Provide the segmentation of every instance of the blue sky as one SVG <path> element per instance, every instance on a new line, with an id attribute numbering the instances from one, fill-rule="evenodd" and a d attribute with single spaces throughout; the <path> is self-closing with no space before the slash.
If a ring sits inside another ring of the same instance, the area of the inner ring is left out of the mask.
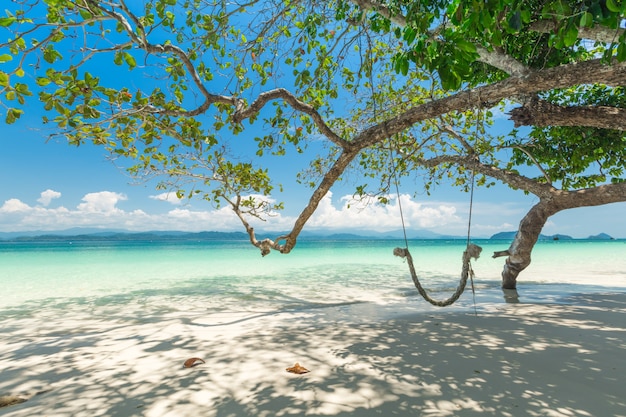
<path id="1" fill-rule="evenodd" d="M 203 200 L 180 201 L 155 189 L 156 182 L 136 183 L 119 167 L 109 160 L 103 148 L 87 145 L 71 147 L 61 139 L 47 141 L 49 130 L 43 129 L 40 121 L 42 114 L 36 105 L 29 105 L 25 115 L 14 125 L 1 124 L 0 146 L 0 232 L 53 231 L 76 227 L 131 230 L 244 231 L 238 219 L 228 208 L 216 208 Z M 351 200 L 356 180 L 335 186 L 304 230 L 358 232 L 366 230 L 383 232 L 400 230 L 401 224 L 397 199 L 393 195 L 391 204 L 384 206 L 375 204 L 364 206 Z M 467 233 L 469 195 L 443 183 L 430 195 L 411 196 L 421 185 L 405 182 L 401 191 L 401 201 L 408 230 L 428 230 L 436 233 L 463 236 Z M 472 236 L 487 237 L 498 232 L 516 230 L 518 223 L 537 200 L 534 196 L 499 185 L 488 189 L 476 188 L 473 209 Z M 601 207 L 574 209 L 554 215 L 543 230 L 545 234 L 560 233 L 582 238 L 605 231 L 616 238 L 626 238 L 626 202 Z M 271 172 L 280 177 L 285 192 L 273 194 L 272 199 L 285 202 L 285 211 L 263 223 L 253 223 L 258 230 L 275 231 L 289 230 L 295 218 L 308 201 L 311 190 L 298 185 L 295 180 L 297 169 L 307 162 L 303 158 L 291 157 L 272 159 Z M 147 79 L 137 70 L 121 78 L 112 73 L 97 74 L 132 87 L 133 91 L 145 85 Z M 513 124 L 500 117 L 497 129 L 511 129 Z M 242 135 L 236 140 L 253 142 L 251 138 Z M 0 105 L 0 119 L 4 120 L 5 109 Z"/>
<path id="2" fill-rule="evenodd" d="M 234 214 L 227 208 L 216 209 L 203 200 L 182 201 L 164 196 L 152 182 L 137 184 L 118 166 L 108 159 L 104 149 L 93 146 L 72 147 L 60 140 L 46 141 L 46 131 L 39 129 L 38 114 L 28 113 L 16 125 L 2 126 L 0 162 L 0 232 L 61 230 L 76 227 L 125 229 L 134 231 L 167 230 L 201 231 L 206 230 L 243 231 Z M 350 200 L 353 184 L 344 184 L 333 189 L 333 194 L 323 202 L 306 230 L 360 231 L 365 230 L 394 231 L 402 228 L 396 199 L 388 206 L 372 205 L 364 207 Z M 401 203 L 409 230 L 427 230 L 438 233 L 464 236 L 467 231 L 469 195 L 450 186 L 442 185 L 430 196 L 422 195 L 411 199 L 410 183 L 404 186 Z M 472 236 L 487 237 L 496 232 L 514 230 L 526 211 L 536 202 L 536 198 L 500 185 L 489 189 L 477 188 L 474 196 Z M 625 203 L 619 203 L 601 207 L 573 209 L 553 216 L 544 229 L 545 234 L 561 233 L 579 237 L 605 232 L 617 238 L 626 238 Z M 278 216 L 256 226 L 261 230 L 276 231 L 287 230 L 308 199 L 309 190 L 295 184 L 294 175 L 286 174 L 281 180 L 286 190 L 274 198 L 286 202 L 286 210 Z"/>

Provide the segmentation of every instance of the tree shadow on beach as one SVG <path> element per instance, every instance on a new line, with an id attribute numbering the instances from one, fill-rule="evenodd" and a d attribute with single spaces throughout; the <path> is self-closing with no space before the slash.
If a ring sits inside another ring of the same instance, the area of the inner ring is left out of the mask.
<path id="1" fill-rule="evenodd" d="M 626 299 L 606 295 L 598 302 L 580 297 L 575 305 L 504 305 L 496 312 L 482 312 L 477 316 L 460 313 L 437 312 L 368 323 L 352 319 L 361 313 L 363 306 L 343 306 L 312 312 L 291 312 L 263 315 L 248 313 L 220 319 L 124 310 L 104 321 L 89 315 L 81 317 L 32 317 L 8 319 L 0 356 L 0 394 L 25 394 L 29 401 L 0 410 L 0 415 L 15 416 L 269 416 L 378 416 L 382 415 L 481 416 L 585 416 L 626 415 L 626 398 L 623 394 L 626 366 Z M 298 361 L 312 372 L 295 376 L 284 369 Z M 182 368 L 183 361 L 197 355 L 207 363 L 191 368 Z"/>

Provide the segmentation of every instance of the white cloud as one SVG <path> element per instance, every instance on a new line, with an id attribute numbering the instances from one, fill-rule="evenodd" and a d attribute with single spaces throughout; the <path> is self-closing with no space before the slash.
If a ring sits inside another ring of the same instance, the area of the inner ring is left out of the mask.
<path id="1" fill-rule="evenodd" d="M 223 207 L 219 209 L 210 211 L 205 211 L 186 209 L 181 209 L 177 208 L 170 211 L 163 216 L 162 220 L 164 224 L 168 224 L 170 228 L 175 230 L 196 231 L 216 230 L 221 231 L 243 230 L 240 222 L 233 211 L 227 207 Z"/>
<path id="2" fill-rule="evenodd" d="M 107 191 L 86 194 L 83 198 L 84 203 L 79 204 L 77 208 L 80 212 L 95 213 L 115 213 L 121 211 L 115 207 L 118 202 L 121 201 L 127 200 L 127 197 L 123 194 Z"/>
<path id="3" fill-rule="evenodd" d="M 133 231 L 162 230 L 199 231 L 215 230 L 220 231 L 244 231 L 241 222 L 228 205 L 218 209 L 210 209 L 208 204 L 197 200 L 198 206 L 177 207 L 164 213 L 154 213 L 141 209 L 125 210 L 117 206 L 128 198 L 125 194 L 108 191 L 86 194 L 75 208 L 36 206 L 31 206 L 17 199 L 6 200 L 0 208 L 0 231 L 59 230 L 75 227 L 127 229 Z M 357 201 L 350 195 L 334 198 L 330 192 L 320 203 L 318 208 L 305 227 L 307 231 L 324 230 L 351 231 L 357 233 L 364 230 L 384 232 L 400 230 L 402 226 L 398 196 L 389 196 L 390 204 L 380 204 L 374 199 Z M 436 233 L 463 236 L 467 233 L 468 204 L 427 200 L 419 202 L 404 194 L 399 197 L 407 230 L 428 229 Z M 472 236 L 488 236 L 498 231 L 516 229 L 512 225 L 517 223 L 525 211 L 516 205 L 477 203 L 474 208 Z M 247 219 L 252 227 L 260 231 L 281 232 L 291 230 L 296 218 L 285 213 L 273 213 L 264 221 L 254 218 Z"/>
<path id="4" fill-rule="evenodd" d="M 388 196 L 389 204 L 380 204 L 374 199 L 355 200 L 352 196 L 345 196 L 340 199 L 342 205 L 337 209 L 332 203 L 332 193 L 329 193 L 321 202 L 316 212 L 308 223 L 309 227 L 320 228 L 362 229 L 386 231 L 402 228 L 402 221 L 397 196 Z M 452 205 L 441 204 L 429 205 L 413 201 L 408 194 L 400 195 L 400 203 L 403 213 L 405 226 L 410 229 L 432 228 L 452 223 L 457 223 L 461 220 L 456 214 L 456 208 Z"/>
<path id="5" fill-rule="evenodd" d="M 0 213 L 15 213 L 28 211 L 30 208 L 28 205 L 22 202 L 18 199 L 8 199 L 3 205 L 0 209 Z"/>
<path id="6" fill-rule="evenodd" d="M 140 209 L 126 211 L 116 206 L 119 202 L 127 200 L 126 195 L 119 193 L 107 191 L 86 194 L 75 209 L 68 209 L 64 207 L 52 208 L 41 206 L 31 206 L 17 199 L 6 200 L 0 208 L 0 231 L 30 231 L 35 230 L 50 231 L 78 227 L 126 229 L 131 231 L 166 230 L 198 231 L 207 230 L 242 230 L 239 220 L 232 211 L 226 207 L 218 210 L 204 211 L 198 211 L 177 208 L 164 214 L 152 214 Z"/>
<path id="7" fill-rule="evenodd" d="M 43 205 L 44 206 L 48 206 L 53 199 L 56 199 L 61 197 L 61 193 L 50 189 L 48 189 L 42 192 L 40 197 L 37 201 Z"/>
<path id="8" fill-rule="evenodd" d="M 152 195 L 148 197 L 154 200 L 167 202 L 174 205 L 178 205 L 181 204 L 181 199 L 178 198 L 175 192 L 167 192 L 156 195 Z"/>
<path id="9" fill-rule="evenodd" d="M 117 207 L 118 202 L 128 200 L 124 194 L 107 191 L 86 194 L 73 211 L 65 208 L 32 207 L 16 199 L 7 200 L 0 209 L 0 230 L 51 230 L 75 227 L 125 228 L 129 230 L 170 230 L 193 231 L 211 230 L 230 231 L 243 231 L 241 223 L 229 206 L 211 210 L 200 210 L 189 208 L 176 208 L 162 214 L 151 214 L 142 210 L 126 211 Z M 402 225 L 397 197 L 390 196 L 390 203 L 386 205 L 377 202 L 364 200 L 358 201 L 349 196 L 340 197 L 336 207 L 333 203 L 333 196 L 330 192 L 321 202 L 316 212 L 306 225 L 307 230 L 324 229 L 359 230 L 371 230 L 386 231 L 399 229 Z M 458 225 L 460 220 L 456 213 L 457 209 L 452 205 L 441 203 L 430 205 L 415 202 L 407 195 L 400 195 L 405 223 L 408 229 L 427 228 L 436 228 L 448 225 Z M 254 218 L 248 219 L 249 223 L 258 230 L 273 231 L 284 231 L 292 229 L 295 218 L 281 213 L 273 213 L 264 221 Z M 272 198 L 253 196 L 273 203 Z"/>

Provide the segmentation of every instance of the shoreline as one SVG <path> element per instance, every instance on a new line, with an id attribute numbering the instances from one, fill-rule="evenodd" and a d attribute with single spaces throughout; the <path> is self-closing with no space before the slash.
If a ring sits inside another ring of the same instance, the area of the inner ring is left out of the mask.
<path id="1" fill-rule="evenodd" d="M 569 293 L 563 303 L 484 304 L 475 315 L 473 308 L 414 312 L 397 309 L 390 311 L 371 303 L 344 305 L 306 311 L 285 311 L 268 314 L 249 312 L 213 314 L 143 311 L 126 307 L 110 317 L 42 312 L 1 320 L 0 369 L 0 396 L 15 395 L 29 401 L 0 409 L 0 415 L 13 417 L 37 415 L 56 416 L 274 416 L 278 415 L 347 416 L 400 415 L 458 416 L 492 415 L 581 416 L 626 416 L 626 397 L 622 394 L 626 381 L 626 292 L 611 287 L 606 293 Z M 284 370 L 298 362 L 312 372 L 302 375 L 291 375 Z M 183 361 L 197 356 L 207 363 L 191 368 L 182 368 Z"/>

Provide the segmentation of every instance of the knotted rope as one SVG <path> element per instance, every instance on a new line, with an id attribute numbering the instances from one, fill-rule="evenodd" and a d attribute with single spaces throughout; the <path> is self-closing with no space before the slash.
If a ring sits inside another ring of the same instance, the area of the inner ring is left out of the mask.
<path id="1" fill-rule="evenodd" d="M 460 283 L 453 295 L 448 299 L 441 301 L 436 300 L 430 297 L 419 281 L 413 262 L 413 260 L 408 248 L 395 248 L 393 252 L 394 255 L 399 257 L 406 258 L 408 263 L 412 279 L 418 291 L 426 301 L 435 306 L 444 307 L 453 304 L 461 295 L 465 289 L 469 276 L 473 279 L 474 275 L 470 260 L 471 258 L 478 259 L 482 250 L 480 246 L 470 243 L 463 253 L 463 263 Z"/>

